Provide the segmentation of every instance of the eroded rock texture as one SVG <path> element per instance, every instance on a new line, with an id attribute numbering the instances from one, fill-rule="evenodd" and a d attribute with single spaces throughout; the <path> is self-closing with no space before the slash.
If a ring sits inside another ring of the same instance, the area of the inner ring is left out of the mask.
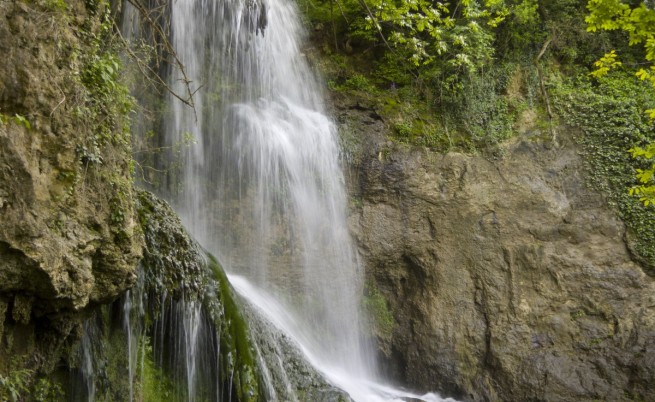
<path id="1" fill-rule="evenodd" d="M 43 301 L 35 304 L 45 312 L 62 308 L 80 309 L 92 301 L 105 301 L 114 298 L 134 281 L 137 260 L 140 256 L 141 239 L 136 236 L 129 165 L 129 144 L 108 144 L 97 151 L 104 156 L 101 163 L 91 162 L 83 156 L 83 148 L 97 142 L 100 127 L 82 124 L 77 114 L 89 105 L 89 95 L 80 80 L 80 52 L 89 51 L 79 36 L 81 31 L 93 32 L 99 18 L 89 16 L 83 2 L 68 2 L 69 11 L 63 12 L 44 9 L 35 3 L 2 1 L 0 9 L 0 111 L 8 122 L 0 125 L 0 259 L 0 295 L 21 294 Z M 12 117 L 17 114 L 29 121 L 29 127 Z"/>
<path id="2" fill-rule="evenodd" d="M 55 351 L 78 322 L 68 317 L 91 303 L 111 301 L 133 284 L 143 241 L 134 216 L 129 163 L 131 159 L 129 141 L 118 140 L 123 133 L 111 131 L 124 116 L 115 115 L 97 116 L 100 99 L 82 83 L 81 76 L 92 61 L 94 35 L 99 35 L 102 9 L 89 9 L 95 2 L 0 1 L 0 313 L 0 324 L 6 334 L 0 352 L 0 361 L 6 363 L 13 358 L 30 360 L 29 367 L 39 367 L 43 360 L 57 355 Z"/>
<path id="3" fill-rule="evenodd" d="M 631 257 L 626 241 L 626 229 L 600 195 L 586 187 L 583 164 L 570 139 L 555 149 L 525 136 L 508 145 L 502 158 L 490 159 L 453 153 L 441 155 L 419 150 L 412 151 L 375 139 L 383 124 L 350 106 L 340 106 L 341 123 L 352 118 L 368 121 L 370 134 L 356 163 L 353 191 L 357 198 L 352 220 L 369 280 L 380 289 L 387 300 L 396 322 L 391 336 L 379 342 L 387 370 L 411 387 L 440 390 L 467 400 L 521 400 L 578 401 L 591 400 L 653 400 L 655 393 L 655 283 Z"/>

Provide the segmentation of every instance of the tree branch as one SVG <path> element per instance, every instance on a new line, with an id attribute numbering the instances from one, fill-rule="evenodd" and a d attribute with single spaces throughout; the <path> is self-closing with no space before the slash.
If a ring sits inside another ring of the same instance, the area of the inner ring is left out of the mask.
<path id="1" fill-rule="evenodd" d="M 162 45 L 165 53 L 172 58 L 174 64 L 181 73 L 186 92 L 186 97 L 177 93 L 154 71 L 148 66 L 144 66 L 152 75 L 156 77 L 157 82 L 160 84 L 171 94 L 186 105 L 192 108 L 196 119 L 197 119 L 197 113 L 193 97 L 199 88 L 193 92 L 190 85 L 192 81 L 189 79 L 184 65 L 178 56 L 172 44 L 169 40 L 167 34 L 159 23 L 154 20 L 145 5 L 139 0 L 127 0 L 130 4 L 136 8 L 140 15 L 157 36 L 161 38 L 161 42 L 157 45 Z M 134 58 L 138 61 L 138 58 L 130 48 L 127 42 L 120 33 L 120 30 L 117 30 L 122 41 L 126 44 L 126 48 L 130 57 Z M 136 61 L 141 72 L 147 77 L 150 75 L 145 74 L 143 63 Z"/>
<path id="2" fill-rule="evenodd" d="M 557 138 L 555 129 L 553 123 L 554 114 L 553 114 L 548 94 L 545 86 L 543 69 L 539 63 L 541 59 L 547 50 L 549 46 L 553 40 L 552 36 L 551 38 L 547 39 L 534 61 L 537 71 L 540 83 L 540 89 L 543 97 L 546 104 L 547 111 L 549 118 L 549 123 L 552 140 L 555 143 L 557 143 Z"/>

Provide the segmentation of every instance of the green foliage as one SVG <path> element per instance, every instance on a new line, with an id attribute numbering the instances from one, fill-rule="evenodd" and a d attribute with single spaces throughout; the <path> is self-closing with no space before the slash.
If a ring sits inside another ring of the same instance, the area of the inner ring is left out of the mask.
<path id="1" fill-rule="evenodd" d="M 655 88 L 655 10 L 645 1 L 635 5 L 618 0 L 590 0 L 588 4 L 589 14 L 586 19 L 589 31 L 594 32 L 600 30 L 613 31 L 618 30 L 628 33 L 629 46 L 642 45 L 644 53 L 643 57 L 649 65 L 648 68 L 638 68 L 635 74 L 640 80 L 649 82 Z M 655 202 L 655 166 L 652 162 L 653 154 L 650 150 L 655 149 L 655 144 L 651 144 L 644 148 L 637 146 L 630 149 L 634 158 L 644 158 L 652 163 L 648 168 L 636 169 L 636 177 L 640 184 L 630 188 L 630 194 L 639 196 L 641 201 L 647 206 Z M 616 54 L 613 50 L 595 63 L 597 70 L 591 73 L 597 78 L 604 76 L 610 69 L 621 64 L 616 59 Z M 651 119 L 655 119 L 655 108 L 645 110 Z"/>
<path id="2" fill-rule="evenodd" d="M 523 70 L 530 71 L 528 67 L 512 64 L 506 64 L 470 76 L 462 82 L 462 90 L 458 93 L 445 99 L 444 106 L 449 111 L 448 116 L 452 121 L 451 125 L 456 127 L 458 123 L 468 135 L 471 146 L 477 149 L 484 149 L 495 145 L 510 137 L 513 133 L 513 125 L 518 112 L 527 106 L 524 99 L 518 97 L 512 98 L 506 95 L 511 78 L 515 72 Z"/>
<path id="3" fill-rule="evenodd" d="M 601 78 L 608 74 L 610 70 L 621 66 L 623 64 L 617 59 L 617 55 L 615 49 L 607 53 L 600 59 L 593 64 L 597 68 L 591 72 L 591 75 L 596 78 Z"/>
<path id="4" fill-rule="evenodd" d="M 76 148 L 76 152 L 80 161 L 85 165 L 94 164 L 102 164 L 102 157 L 97 143 L 93 143 L 91 151 L 87 147 L 79 144 Z"/>
<path id="5" fill-rule="evenodd" d="M 111 53 L 99 54 L 96 53 L 91 56 L 86 67 L 82 72 L 82 81 L 87 88 L 96 93 L 106 96 L 111 94 L 118 86 L 119 59 L 117 55 Z"/>
<path id="6" fill-rule="evenodd" d="M 316 2 L 304 1 L 311 20 L 331 23 L 335 37 L 345 38 L 347 48 L 352 43 L 360 47 L 376 48 L 373 59 L 377 62 L 376 75 L 387 83 L 403 84 L 420 81 L 427 83 L 439 92 L 444 88 L 456 88 L 459 77 L 476 71 L 491 62 L 494 51 L 494 31 L 509 14 L 511 9 L 504 0 L 467 0 L 455 2 L 435 2 L 424 0 L 400 0 L 393 2 L 378 0 L 347 0 L 339 2 L 339 14 L 334 12 L 334 2 L 322 1 Z M 530 10 L 520 3 L 524 9 L 519 14 L 527 18 Z"/>
<path id="7" fill-rule="evenodd" d="M 87 166 L 101 163 L 109 159 L 130 158 L 125 152 L 129 149 L 131 141 L 129 115 L 134 107 L 134 99 L 130 96 L 128 88 L 123 83 L 121 77 L 121 64 L 118 54 L 122 45 L 115 40 L 111 13 L 108 3 L 103 0 L 87 2 L 87 9 L 96 19 L 86 19 L 84 27 L 77 32 L 85 46 L 81 49 L 76 49 L 74 56 L 78 68 L 76 78 L 85 90 L 76 103 L 73 112 L 79 126 L 93 134 L 82 143 L 78 145 L 77 152 L 81 163 Z M 124 152 L 120 156 L 113 152 Z"/>
<path id="8" fill-rule="evenodd" d="M 539 83 L 533 66 L 535 59 L 546 41 L 550 44 L 547 49 L 562 60 L 573 61 L 586 56 L 595 45 L 585 30 L 584 17 L 586 10 L 578 0 L 555 0 L 551 2 L 539 2 L 535 0 L 476 0 L 452 2 L 360 0 L 346 0 L 337 2 L 303 0 L 311 22 L 319 22 L 314 34 L 325 35 L 324 51 L 331 53 L 324 65 L 330 88 L 339 91 L 351 91 L 351 95 L 368 97 L 377 106 L 376 110 L 391 129 L 391 136 L 397 141 L 443 151 L 454 149 L 473 151 L 492 149 L 512 135 L 517 117 L 526 109 L 541 110 Z M 509 93 L 510 79 L 517 69 L 525 71 L 518 95 Z M 323 29 L 330 23 L 333 32 Z M 339 6 L 336 13 L 331 7 Z"/>
<path id="9" fill-rule="evenodd" d="M 126 116 L 131 112 L 134 102 L 126 86 L 120 83 L 120 62 L 113 49 L 104 51 L 97 49 L 97 53 L 90 56 L 81 72 L 81 80 L 89 92 L 89 96 L 86 109 L 81 109 L 80 113 L 84 119 L 99 126 L 100 130 L 94 139 L 94 144 L 101 145 L 108 143 L 128 145 L 130 140 L 129 131 L 129 120 Z"/>
<path id="10" fill-rule="evenodd" d="M 65 400 L 65 394 L 62 388 L 59 383 L 53 382 L 47 378 L 39 379 L 34 388 L 33 396 L 36 402 L 57 402 Z"/>
<path id="11" fill-rule="evenodd" d="M 643 169 L 636 168 L 636 177 L 640 184 L 632 187 L 630 190 L 630 194 L 639 196 L 641 201 L 647 206 L 651 204 L 655 204 L 655 143 L 651 143 L 644 147 L 634 147 L 629 150 L 632 154 L 633 158 L 641 158 L 646 160 L 650 165 L 650 167 Z"/>
<path id="12" fill-rule="evenodd" d="M 373 13 L 365 17 L 364 28 L 372 32 L 377 30 L 386 38 L 386 43 L 390 48 L 378 64 L 378 70 L 385 73 L 382 77 L 388 82 L 400 84 L 407 82 L 413 83 L 420 94 L 428 98 L 437 97 L 437 104 L 446 96 L 451 96 L 461 92 L 464 80 L 473 75 L 492 62 L 494 53 L 495 30 L 510 12 L 504 1 L 461 1 L 456 3 L 421 1 L 409 1 L 389 2 L 377 0 L 372 2 Z"/>
<path id="13" fill-rule="evenodd" d="M 459 70 L 474 71 L 490 59 L 493 49 L 491 45 L 493 38 L 488 28 L 494 28 L 504 19 L 508 12 L 502 0 L 462 1 L 457 3 L 437 2 L 422 0 L 388 2 L 380 0 L 370 1 L 373 13 L 365 17 L 365 28 L 369 30 L 381 29 L 397 52 L 405 56 L 416 67 L 438 64 L 438 68 L 453 72 Z"/>
<path id="14" fill-rule="evenodd" d="M 22 397 L 27 395 L 29 391 L 29 385 L 34 374 L 33 370 L 25 369 L 17 369 L 15 370 L 11 370 L 10 373 L 5 376 L 0 374 L 0 400 L 5 401 L 10 401 L 15 402 L 21 400 Z"/>
<path id="15" fill-rule="evenodd" d="M 647 2 L 641 2 L 635 7 L 618 0 L 590 0 L 588 4 L 589 14 L 586 18 L 589 32 L 595 32 L 599 30 L 613 31 L 618 30 L 628 33 L 629 46 L 642 45 L 643 57 L 650 65 L 648 69 L 642 68 L 637 69 L 636 74 L 642 80 L 646 80 L 655 85 L 655 46 L 655 10 L 647 6 Z M 601 62 L 615 52 L 613 51 L 605 56 L 597 63 Z"/>
<path id="16" fill-rule="evenodd" d="M 394 128 L 397 135 L 402 138 L 409 138 L 412 132 L 413 127 L 412 124 L 404 121 L 402 121 L 395 124 Z"/>
<path id="17" fill-rule="evenodd" d="M 375 90 L 373 86 L 366 77 L 360 74 L 355 74 L 347 79 L 345 83 L 345 87 L 351 89 L 372 92 Z"/>
<path id="18" fill-rule="evenodd" d="M 624 189 L 641 185 L 635 182 L 635 171 L 648 169 L 653 163 L 633 158 L 627 150 L 632 148 L 637 155 L 648 156 L 648 152 L 642 153 L 636 149 L 651 149 L 649 144 L 655 141 L 655 132 L 652 121 L 643 113 L 643 107 L 655 107 L 655 89 L 650 86 L 644 86 L 633 75 L 623 72 L 608 75 L 599 81 L 583 73 L 569 79 L 554 77 L 550 83 L 554 101 L 559 115 L 570 125 L 581 128 L 584 134 L 578 137 L 589 163 L 590 179 L 593 186 L 607 194 L 609 203 L 618 208 L 619 214 L 635 237 L 634 248 L 648 266 L 655 267 L 655 214 L 631 195 Z M 649 194 L 639 193 L 642 197 Z"/>
<path id="19" fill-rule="evenodd" d="M 516 4 L 512 10 L 512 16 L 518 25 L 519 24 L 524 25 L 533 24 L 540 19 L 538 12 L 538 4 L 536 0 L 525 0 Z"/>
<path id="20" fill-rule="evenodd" d="M 31 129 L 31 125 L 27 118 L 24 116 L 16 113 L 12 116 L 8 116 L 3 114 L 0 114 L 0 124 L 6 124 L 10 122 L 12 122 L 18 125 L 22 125 L 29 130 Z"/>
<path id="21" fill-rule="evenodd" d="M 655 10 L 649 7 L 647 2 L 639 2 L 638 6 L 633 6 L 620 0 L 590 0 L 587 5 L 589 13 L 586 19 L 589 31 L 594 32 L 598 30 L 621 30 L 629 33 L 629 45 L 643 44 L 645 52 L 645 59 L 651 61 L 655 60 L 655 40 L 653 37 L 653 27 L 655 23 Z"/>
<path id="22" fill-rule="evenodd" d="M 32 369 L 20 368 L 21 357 L 14 357 L 10 364 L 10 369 L 7 375 L 0 374 L 0 401 L 7 402 L 15 402 L 27 400 L 33 400 L 39 402 L 57 402 L 65 399 L 65 394 L 60 384 L 48 378 L 40 378 L 35 382 L 36 372 Z"/>

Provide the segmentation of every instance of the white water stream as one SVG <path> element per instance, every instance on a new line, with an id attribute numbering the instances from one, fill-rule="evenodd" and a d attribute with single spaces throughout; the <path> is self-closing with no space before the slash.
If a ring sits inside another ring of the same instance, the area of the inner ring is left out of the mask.
<path id="1" fill-rule="evenodd" d="M 300 349 L 309 362 L 326 377 L 329 382 L 348 393 L 355 402 L 382 402 L 405 401 L 409 399 L 430 402 L 457 402 L 451 398 L 443 398 L 434 393 L 418 394 L 395 388 L 377 381 L 369 376 L 358 376 L 342 366 L 326 364 L 320 357 L 316 355 L 311 345 L 311 340 L 307 339 L 302 328 L 302 324 L 271 296 L 261 289 L 255 287 L 243 277 L 229 274 L 228 278 L 234 289 L 267 317 L 271 323 L 288 336 Z"/>
<path id="2" fill-rule="evenodd" d="M 195 92 L 195 112 L 171 96 L 169 100 L 170 114 L 164 123 L 166 135 L 164 146 L 175 148 L 191 134 L 195 143 L 187 148 L 181 176 L 171 179 L 167 194 L 185 225 L 203 246 L 219 257 L 226 270 L 233 273 L 230 280 L 237 291 L 259 309 L 280 329 L 298 344 L 310 363 L 323 373 L 330 382 L 347 392 L 356 401 L 390 401 L 414 398 L 426 401 L 452 401 L 433 394 L 417 395 L 380 384 L 371 350 L 362 333 L 363 319 L 360 311 L 362 290 L 362 269 L 358 264 L 346 221 L 346 196 L 335 127 L 324 111 L 322 91 L 301 50 L 303 32 L 295 5 L 289 0 L 173 0 L 171 14 L 172 42 Z M 169 84 L 178 94 L 186 91 L 180 71 L 171 69 Z M 193 372 L 188 379 L 189 389 L 194 388 Z"/>
<path id="3" fill-rule="evenodd" d="M 361 278 L 346 225 L 346 201 L 334 126 L 323 112 L 320 88 L 313 77 L 299 48 L 300 27 L 294 6 L 285 0 L 265 1 L 240 0 L 208 1 L 173 1 L 172 32 L 173 43 L 194 87 L 203 84 L 196 97 L 196 116 L 188 106 L 172 100 L 173 112 L 166 128 L 170 145 L 182 141 L 184 133 L 192 133 L 196 143 L 189 148 L 181 188 L 174 198 L 175 207 L 187 227 L 200 243 L 219 257 L 226 269 L 246 276 L 260 287 L 269 290 L 298 318 L 315 354 L 330 364 L 341 365 L 361 377 L 374 370 L 360 332 L 359 296 L 361 292 Z M 172 72 L 171 83 L 182 93 L 181 77 Z"/>

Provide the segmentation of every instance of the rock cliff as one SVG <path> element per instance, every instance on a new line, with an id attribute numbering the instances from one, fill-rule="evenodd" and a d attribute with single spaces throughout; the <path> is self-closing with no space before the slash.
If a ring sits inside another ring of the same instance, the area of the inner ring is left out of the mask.
<path id="1" fill-rule="evenodd" d="M 356 138 L 350 179 L 354 203 L 351 221 L 364 261 L 369 285 L 383 295 L 395 322 L 386 335 L 377 333 L 385 368 L 393 377 L 402 379 L 407 386 L 441 390 L 446 394 L 472 401 L 493 400 L 528 400 L 571 401 L 598 400 L 651 400 L 655 394 L 655 283 L 631 257 L 624 225 L 606 205 L 602 195 L 586 187 L 584 166 L 569 132 L 557 148 L 526 132 L 503 147 L 503 155 L 494 159 L 453 153 L 443 155 L 384 142 L 384 123 L 370 110 L 352 102 L 339 100 L 336 112 L 342 128 L 364 127 L 347 138 Z"/>
<path id="2" fill-rule="evenodd" d="M 71 313 L 80 311 L 90 304 L 111 301 L 133 284 L 143 240 L 135 218 L 131 182 L 129 133 L 125 131 L 126 110 L 109 109 L 118 102 L 129 102 L 127 98 L 117 99 L 119 85 L 112 81 L 118 72 L 115 67 L 108 75 L 101 74 L 112 61 L 111 56 L 101 51 L 102 30 L 106 29 L 105 8 L 100 2 L 41 0 L 35 1 L 0 1 L 0 159 L 0 335 L 4 334 L 6 341 L 0 349 L 0 362 L 29 355 L 31 368 L 39 367 L 48 356 L 55 358 L 57 349 L 76 324 L 70 318 Z"/>

